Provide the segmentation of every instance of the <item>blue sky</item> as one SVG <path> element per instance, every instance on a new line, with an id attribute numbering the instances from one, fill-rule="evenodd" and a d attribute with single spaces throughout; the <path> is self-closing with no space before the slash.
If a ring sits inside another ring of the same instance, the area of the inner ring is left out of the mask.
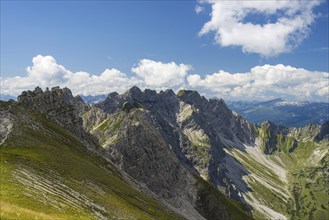
<path id="1" fill-rule="evenodd" d="M 264 7 L 265 1 L 243 6 L 237 9 L 242 17 L 224 15 L 224 10 L 229 12 L 233 6 L 225 6 L 225 2 L 167 1 L 1 1 L 1 72 L 2 94 L 16 95 L 23 89 L 32 89 L 37 83 L 41 86 L 52 86 L 56 83 L 62 86 L 81 86 L 72 90 L 76 94 L 95 94 L 106 93 L 113 90 L 124 91 L 129 86 L 136 84 L 140 86 L 159 90 L 167 88 L 188 88 L 200 90 L 206 95 L 223 97 L 229 99 L 257 99 L 261 100 L 279 97 L 295 100 L 312 99 L 322 101 L 328 101 L 328 1 L 318 2 L 312 5 L 306 2 L 293 2 L 292 6 L 282 5 L 273 2 L 276 8 L 273 12 L 273 6 Z M 305 20 L 299 24 L 283 20 L 293 20 L 298 17 Z M 294 79 L 297 74 L 301 74 L 293 85 L 289 84 L 288 78 Z M 314 83 L 321 81 L 317 88 L 308 84 L 313 77 Z M 75 82 L 79 78 L 88 81 L 95 79 L 92 83 Z M 269 85 L 267 90 L 258 88 L 260 83 Z M 279 24 L 266 30 L 266 23 Z M 255 34 L 258 30 L 265 35 L 260 37 Z M 293 15 L 288 14 L 288 10 L 293 11 Z M 235 21 L 231 26 L 226 24 Z M 277 76 L 279 80 L 271 80 Z M 237 27 L 234 32 L 231 27 Z M 299 86 L 301 91 L 295 91 Z M 246 97 L 245 91 L 250 91 Z M 286 88 L 280 88 L 286 84 Z"/>

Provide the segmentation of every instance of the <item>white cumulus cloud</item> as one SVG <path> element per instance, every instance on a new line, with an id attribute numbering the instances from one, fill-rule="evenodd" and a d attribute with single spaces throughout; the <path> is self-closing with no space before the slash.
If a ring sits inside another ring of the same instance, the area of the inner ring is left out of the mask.
<path id="1" fill-rule="evenodd" d="M 231 73 L 220 70 L 219 72 L 202 77 L 197 74 L 190 75 L 186 78 L 189 84 L 192 88 L 198 88 L 206 91 L 213 96 L 222 97 L 225 99 L 242 100 L 267 100 L 279 97 L 289 100 L 301 100 L 324 101 L 328 102 L 329 74 L 328 72 L 309 71 L 304 69 L 279 64 L 273 66 L 271 65 L 257 66 L 251 69 L 250 72 L 242 73 Z"/>
<path id="2" fill-rule="evenodd" d="M 206 22 L 199 33 L 200 36 L 212 32 L 215 34 L 215 39 L 216 43 L 223 47 L 230 46 L 240 46 L 243 52 L 250 53 L 256 53 L 266 57 L 275 56 L 282 53 L 290 52 L 302 42 L 308 35 L 310 31 L 310 26 L 314 21 L 315 17 L 313 10 L 317 5 L 321 4 L 321 0 L 303 1 L 291 0 L 293 1 L 271 0 L 266 1 L 252 0 L 245 1 L 237 0 L 228 1 L 212 0 L 204 0 L 201 2 L 210 4 L 212 8 L 211 17 L 210 21 Z"/>
<path id="3" fill-rule="evenodd" d="M 165 63 L 155 61 L 147 59 L 141 59 L 137 65 L 130 70 L 141 78 L 142 78 L 146 86 L 153 87 L 168 87 L 179 86 L 184 84 L 187 73 L 191 70 L 191 66 L 184 64 L 176 64 L 175 62 Z"/>
<path id="4" fill-rule="evenodd" d="M 41 84 L 49 83 L 51 84 L 62 83 L 66 81 L 67 80 L 65 76 L 69 73 L 63 66 L 57 64 L 55 59 L 53 57 L 49 56 L 44 56 L 38 55 L 32 59 L 33 66 L 29 67 L 26 68 L 29 78 L 33 79 L 37 81 Z"/>
<path id="5" fill-rule="evenodd" d="M 144 59 L 140 60 L 137 66 L 132 68 L 133 75 L 130 76 L 115 68 L 107 69 L 98 75 L 91 74 L 83 71 L 73 72 L 61 65 L 51 56 L 46 56 L 38 55 L 32 59 L 32 65 L 26 68 L 27 73 L 25 76 L 7 77 L 1 77 L 1 94 L 10 95 L 18 95 L 25 90 L 33 90 L 36 86 L 40 86 L 42 88 L 58 86 L 70 88 L 74 94 L 91 95 L 106 94 L 110 92 L 116 91 L 120 93 L 124 92 L 133 86 L 136 85 L 142 88 L 162 89 L 178 87 L 184 85 L 187 73 L 191 68 L 191 66 L 184 64 L 177 64 L 173 62 L 165 63 Z"/>
<path id="6" fill-rule="evenodd" d="M 158 90 L 170 88 L 174 89 L 185 88 L 197 89 L 208 97 L 218 96 L 225 99 L 244 100 L 268 100 L 274 98 L 280 97 L 290 101 L 299 100 L 324 101 L 329 102 L 329 72 L 310 71 L 305 69 L 282 65 L 283 64 L 273 65 L 255 66 L 250 71 L 241 73 L 232 73 L 221 70 L 215 73 L 207 75 L 190 74 L 192 67 L 186 64 L 178 64 L 174 62 L 165 63 L 146 59 L 140 60 L 138 64 L 132 67 L 132 74 L 128 75 L 115 68 L 109 68 L 97 75 L 82 71 L 76 72 L 70 71 L 60 64 L 51 56 L 46 56 L 38 55 L 32 59 L 32 65 L 26 68 L 26 75 L 13 77 L 1 77 L 1 94 L 6 95 L 18 95 L 25 90 L 32 90 L 37 86 L 43 88 L 57 86 L 66 87 L 70 88 L 75 95 L 92 95 L 105 94 L 115 91 L 122 93 L 135 85 L 143 89 L 150 88 Z"/>
<path id="7" fill-rule="evenodd" d="M 27 67 L 27 76 L 7 77 L 1 78 L 1 93 L 4 94 L 17 95 L 26 90 L 31 90 L 38 86 L 43 88 L 56 86 L 67 87 L 71 89 L 74 94 L 92 95 L 105 94 L 114 91 L 123 92 L 134 85 L 138 85 L 141 81 L 135 77 L 130 77 L 116 69 L 107 69 L 99 75 L 93 75 L 86 72 L 73 72 L 67 69 L 63 66 L 57 63 L 57 61 L 51 56 L 46 56 L 38 55 L 32 59 L 33 66 Z"/>

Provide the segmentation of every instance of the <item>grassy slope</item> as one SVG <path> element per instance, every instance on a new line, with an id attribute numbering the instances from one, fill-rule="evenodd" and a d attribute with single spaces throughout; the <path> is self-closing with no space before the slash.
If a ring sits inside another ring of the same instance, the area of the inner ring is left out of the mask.
<path id="1" fill-rule="evenodd" d="M 266 157 L 275 163 L 279 164 L 283 163 L 287 171 L 288 186 L 275 175 L 271 169 L 263 165 L 256 160 L 249 157 L 248 153 L 238 150 L 234 150 L 235 157 L 249 170 L 253 173 L 259 176 L 264 177 L 271 186 L 275 188 L 287 188 L 289 193 L 288 201 L 270 188 L 266 187 L 248 176 L 246 176 L 248 183 L 253 190 L 252 195 L 262 202 L 262 203 L 276 211 L 292 219 L 327 219 L 329 215 L 329 189 L 327 186 L 329 180 L 328 171 L 329 163 L 328 150 L 329 146 L 328 142 L 317 143 L 313 141 L 306 141 L 301 138 L 298 142 L 298 146 L 291 152 L 289 152 L 293 144 L 293 137 L 288 137 L 283 138 L 282 135 L 277 135 L 277 150 L 271 155 Z M 264 130 L 260 130 L 260 147 L 264 152 L 264 139 L 269 138 L 268 133 Z M 262 219 L 265 217 L 260 212 L 254 210 L 254 217 L 257 219 Z"/>
<path id="2" fill-rule="evenodd" d="M 292 197 L 287 206 L 287 211 L 291 217 L 291 219 L 327 219 L 329 215 L 329 203 L 328 174 L 329 161 L 328 152 L 328 143 L 300 142 L 294 152 L 288 154 L 281 152 L 276 153 L 284 162 L 287 166 L 288 172 L 289 187 Z M 327 155 L 322 158 L 320 155 Z M 314 152 L 320 152 L 317 154 Z"/>
<path id="3" fill-rule="evenodd" d="M 250 176 L 246 176 L 245 179 L 248 183 L 252 190 L 251 194 L 254 197 L 263 204 L 276 211 L 282 214 L 287 216 L 286 213 L 286 207 L 285 205 L 286 201 L 285 197 L 279 194 L 272 189 L 276 188 L 284 192 L 285 185 L 283 181 L 269 168 L 262 164 L 257 162 L 254 158 L 249 158 L 247 153 L 240 151 L 236 150 L 233 155 L 240 161 L 243 166 L 256 176 L 260 178 L 265 182 L 273 187 L 271 188 L 267 187 L 256 179 Z M 267 218 L 260 212 L 256 208 L 253 211 L 253 216 L 257 219 L 262 219 Z M 248 192 L 245 196 L 252 200 Z"/>
<path id="4" fill-rule="evenodd" d="M 97 156 L 85 151 L 81 143 L 70 133 L 42 115 L 38 114 L 26 114 L 19 106 L 12 109 L 20 120 L 16 121 L 12 132 L 4 146 L 0 146 L 1 168 L 0 190 L 1 214 L 1 219 L 90 219 L 103 218 L 148 219 L 178 219 L 181 218 L 170 211 L 157 201 L 135 190 L 126 184 L 111 165 Z M 2 110 L 5 103 L 1 102 Z"/>

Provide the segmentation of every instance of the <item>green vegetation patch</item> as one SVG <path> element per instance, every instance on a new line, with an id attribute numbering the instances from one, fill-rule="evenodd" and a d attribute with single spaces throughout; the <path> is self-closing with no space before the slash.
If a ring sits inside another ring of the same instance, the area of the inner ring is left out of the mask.
<path id="1" fill-rule="evenodd" d="M 185 90 L 179 90 L 177 94 L 178 97 L 180 97 L 184 96 L 185 92 Z"/>
<path id="2" fill-rule="evenodd" d="M 192 95 L 198 93 L 197 91 L 193 90 L 179 90 L 177 94 L 178 97 L 182 97 L 187 94 L 188 95 Z"/>
<path id="3" fill-rule="evenodd" d="M 290 184 L 290 189 L 293 195 L 291 204 L 288 208 L 288 212 L 292 217 L 292 219 L 324 219 L 329 216 L 329 205 L 328 207 L 329 199 L 328 176 L 326 173 L 326 168 L 322 167 L 318 167 L 316 168 L 305 168 L 292 170 L 289 176 Z"/>

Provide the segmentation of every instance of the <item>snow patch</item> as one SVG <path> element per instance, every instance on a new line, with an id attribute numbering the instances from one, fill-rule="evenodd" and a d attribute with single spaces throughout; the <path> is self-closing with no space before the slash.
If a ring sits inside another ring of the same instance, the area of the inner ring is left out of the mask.
<path id="1" fill-rule="evenodd" d="M 306 101 L 302 102 L 294 102 L 283 101 L 275 103 L 275 106 L 296 106 L 301 107 L 309 104 L 310 103 Z"/>

